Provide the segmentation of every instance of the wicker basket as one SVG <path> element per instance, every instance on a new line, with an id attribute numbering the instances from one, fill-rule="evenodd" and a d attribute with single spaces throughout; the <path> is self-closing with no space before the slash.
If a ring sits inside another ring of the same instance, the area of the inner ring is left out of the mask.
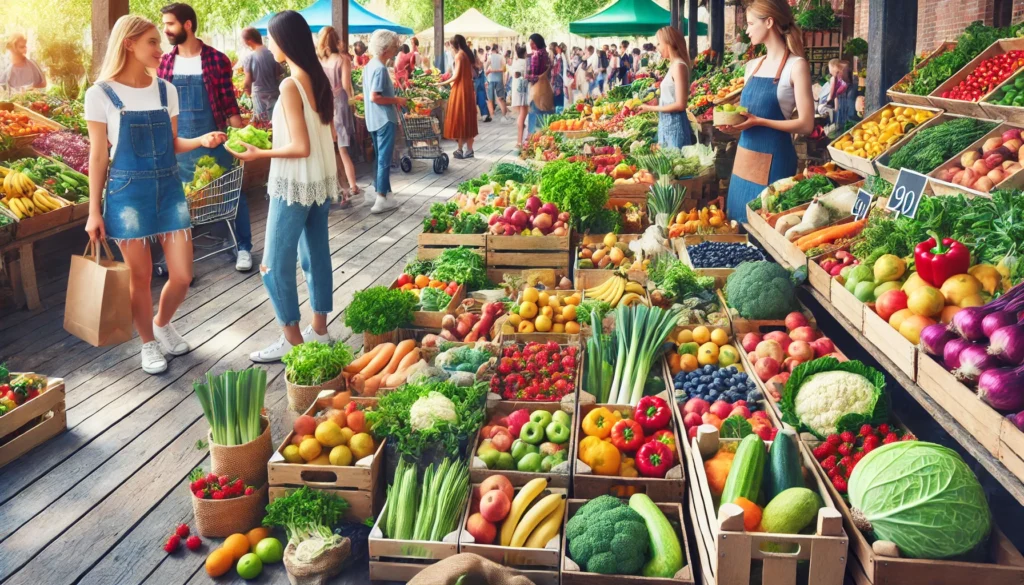
<path id="1" fill-rule="evenodd" d="M 271 438 L 270 423 L 268 417 L 262 417 L 262 433 L 254 440 L 242 445 L 232 446 L 217 445 L 212 439 L 212 433 L 209 438 L 212 474 L 220 475 L 228 475 L 231 479 L 241 478 L 246 485 L 261 486 L 267 484 L 267 464 L 274 450 Z"/>
<path id="2" fill-rule="evenodd" d="M 368 352 L 378 345 L 386 343 L 393 343 L 397 344 L 400 340 L 398 330 L 393 330 L 380 335 L 375 335 L 368 332 L 363 333 L 364 338 L 363 347 L 363 352 Z"/>
<path id="3" fill-rule="evenodd" d="M 209 538 L 216 537 L 225 537 L 239 533 L 245 533 L 254 528 L 260 526 L 268 503 L 268 486 L 265 484 L 252 495 L 220 500 L 202 499 L 191 496 L 197 532 L 201 536 Z"/>
<path id="4" fill-rule="evenodd" d="M 315 402 L 320 392 L 324 390 L 340 391 L 346 389 L 346 384 L 343 371 L 334 378 L 320 385 L 305 386 L 301 385 L 293 384 L 287 378 L 285 379 L 287 392 L 288 408 L 294 412 L 303 413 Z"/>

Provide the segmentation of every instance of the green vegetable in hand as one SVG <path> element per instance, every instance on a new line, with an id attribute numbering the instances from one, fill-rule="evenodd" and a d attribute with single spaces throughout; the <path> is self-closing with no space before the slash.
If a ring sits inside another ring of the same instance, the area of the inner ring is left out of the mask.
<path id="1" fill-rule="evenodd" d="M 353 359 L 353 351 L 349 346 L 341 342 L 330 344 L 321 343 L 316 341 L 311 341 L 292 347 L 282 360 L 286 367 L 286 378 L 293 384 L 307 386 L 315 386 L 336 378 L 341 372 Z"/>
<path id="2" fill-rule="evenodd" d="M 228 139 L 225 145 L 228 149 L 241 153 L 246 151 L 243 143 L 248 144 L 256 148 L 266 150 L 272 148 L 272 144 L 270 140 L 270 133 L 250 125 L 240 129 L 229 127 L 227 130 Z"/>
<path id="3" fill-rule="evenodd" d="M 413 321 L 413 312 L 417 302 L 415 295 L 400 289 L 390 289 L 384 286 L 378 286 L 356 292 L 351 303 L 345 313 L 345 324 L 355 333 L 368 332 L 375 335 L 380 335 L 408 325 Z"/>
<path id="4" fill-rule="evenodd" d="M 265 527 L 279 526 L 284 528 L 290 543 L 296 546 L 296 554 L 299 559 L 309 562 L 342 542 L 342 536 L 333 534 L 332 529 L 339 521 L 349 506 L 345 500 L 331 492 L 316 490 L 303 486 L 292 493 L 274 500 L 266 508 L 267 513 L 262 522 Z"/>
<path id="5" fill-rule="evenodd" d="M 727 279 L 725 291 L 729 306 L 737 311 L 742 318 L 759 320 L 766 319 L 782 320 L 788 313 L 799 310 L 800 306 L 796 298 L 796 292 L 790 273 L 780 265 L 769 261 L 741 263 Z"/>
<path id="6" fill-rule="evenodd" d="M 878 425 L 888 420 L 889 400 L 885 388 L 885 378 L 882 373 L 856 360 L 841 362 L 834 358 L 825 357 L 801 364 L 795 368 L 785 386 L 780 404 L 783 415 L 783 421 L 807 431 L 822 439 L 828 435 L 848 430 L 856 431 L 864 424 Z"/>
<path id="7" fill-rule="evenodd" d="M 565 528 L 565 537 L 568 542 L 568 554 L 584 571 L 603 574 L 638 575 L 647 562 L 650 540 L 650 536 L 644 517 L 639 513 L 613 496 L 602 495 L 584 504 L 568 521 Z"/>

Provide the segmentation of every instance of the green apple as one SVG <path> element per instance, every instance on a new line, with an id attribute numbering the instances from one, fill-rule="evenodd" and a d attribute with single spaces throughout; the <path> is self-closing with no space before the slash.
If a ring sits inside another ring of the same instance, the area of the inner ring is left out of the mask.
<path id="1" fill-rule="evenodd" d="M 484 462 L 488 469 L 495 469 L 501 452 L 498 451 L 492 447 L 485 448 L 481 447 L 477 452 L 477 456 Z"/>
<path id="2" fill-rule="evenodd" d="M 511 453 L 505 452 L 499 452 L 499 455 L 495 469 L 500 470 L 511 470 L 515 469 L 515 462 L 512 457 Z"/>
<path id="3" fill-rule="evenodd" d="M 552 413 L 548 411 L 544 410 L 535 410 L 530 416 L 530 421 L 538 423 L 543 427 L 545 427 L 552 421 L 553 417 Z"/>
<path id="4" fill-rule="evenodd" d="M 531 421 L 525 424 L 524 424 L 520 432 L 520 439 L 534 445 L 538 445 L 545 441 L 545 427 L 538 422 Z"/>
<path id="5" fill-rule="evenodd" d="M 513 442 L 510 452 L 514 461 L 518 461 L 522 459 L 522 457 L 530 453 L 538 453 L 538 447 L 532 444 L 526 442 L 520 439 L 518 439 Z"/>
<path id="6" fill-rule="evenodd" d="M 569 426 L 553 421 L 546 426 L 545 431 L 548 440 L 557 444 L 565 443 L 569 440 L 570 432 Z"/>
<path id="7" fill-rule="evenodd" d="M 537 453 L 529 453 L 517 462 L 517 467 L 518 471 L 529 472 L 536 472 L 541 469 L 542 461 L 542 457 Z"/>
<path id="8" fill-rule="evenodd" d="M 547 455 L 542 459 L 541 464 L 541 471 L 546 473 L 550 471 L 552 467 L 556 464 L 555 459 L 553 455 Z"/>
<path id="9" fill-rule="evenodd" d="M 568 427 L 571 427 L 571 417 L 568 413 L 558 410 L 552 413 L 552 419 L 554 422 L 558 422 Z"/>

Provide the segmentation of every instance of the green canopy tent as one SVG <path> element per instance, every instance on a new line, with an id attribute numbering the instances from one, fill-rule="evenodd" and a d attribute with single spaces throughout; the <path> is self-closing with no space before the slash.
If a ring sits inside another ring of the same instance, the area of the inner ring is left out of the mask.
<path id="1" fill-rule="evenodd" d="M 637 36 L 650 37 L 655 35 L 658 29 L 670 25 L 671 13 L 651 0 L 619 0 L 596 14 L 584 19 L 570 23 L 570 33 L 585 37 L 610 37 Z M 698 22 L 697 31 L 699 35 L 707 35 L 707 24 Z M 688 23 L 684 20 L 684 34 L 686 34 Z"/>

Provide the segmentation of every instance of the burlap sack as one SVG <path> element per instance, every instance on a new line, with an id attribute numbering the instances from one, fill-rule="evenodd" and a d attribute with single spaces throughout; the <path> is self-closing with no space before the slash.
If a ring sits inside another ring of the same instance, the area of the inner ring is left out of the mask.
<path id="1" fill-rule="evenodd" d="M 326 585 L 331 578 L 340 574 L 351 551 L 351 540 L 343 537 L 341 544 L 324 552 L 311 563 L 299 563 L 295 557 L 296 546 L 290 542 L 285 548 L 283 560 L 287 573 L 289 582 L 293 585 Z"/>
<path id="2" fill-rule="evenodd" d="M 225 537 L 238 533 L 244 533 L 261 525 L 262 520 L 265 515 L 268 502 L 268 486 L 265 484 L 252 495 L 220 500 L 202 499 L 191 496 L 198 535 L 209 538 L 218 537 Z"/>
<path id="3" fill-rule="evenodd" d="M 399 330 L 395 330 L 379 335 L 375 335 L 368 332 L 363 332 L 364 338 L 363 349 L 364 353 L 369 351 L 378 345 L 385 343 L 393 343 L 397 344 L 399 341 Z"/>
<path id="4" fill-rule="evenodd" d="M 266 484 L 268 479 L 267 464 L 274 451 L 271 439 L 270 423 L 268 417 L 262 417 L 262 425 L 263 431 L 258 438 L 245 444 L 237 446 L 225 446 L 214 443 L 211 434 L 208 438 L 212 463 L 211 472 L 217 475 L 227 475 L 230 479 L 241 478 L 246 485 L 259 486 Z"/>
<path id="5" fill-rule="evenodd" d="M 471 553 L 462 553 L 433 564 L 422 571 L 409 581 L 407 585 L 454 585 L 461 576 L 465 575 L 464 583 L 468 585 L 534 585 L 534 582 L 517 571 Z"/>
<path id="6" fill-rule="evenodd" d="M 287 394 L 288 408 L 293 411 L 299 413 L 305 413 L 308 409 L 316 400 L 319 394 L 323 390 L 331 390 L 338 391 L 346 389 L 346 382 L 342 371 L 338 376 L 320 385 L 306 386 L 294 384 L 289 381 L 287 377 L 285 378 Z"/>

